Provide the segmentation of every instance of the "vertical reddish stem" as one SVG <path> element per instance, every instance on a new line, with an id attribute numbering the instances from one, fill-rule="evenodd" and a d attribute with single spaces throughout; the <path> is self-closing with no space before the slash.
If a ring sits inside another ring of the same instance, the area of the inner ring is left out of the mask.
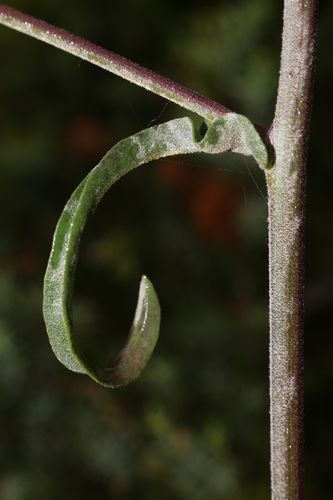
<path id="1" fill-rule="evenodd" d="M 313 69 L 314 65 L 317 5 L 317 0 L 285 0 L 282 50 L 279 86 L 274 122 L 270 130 L 270 138 L 275 150 L 275 164 L 267 174 L 267 180 L 269 199 L 269 250 L 270 294 L 270 379 L 271 457 L 271 470 L 272 500 L 291 500 L 302 499 L 304 495 L 303 484 L 303 333 L 304 311 L 304 239 L 306 162 L 312 95 Z"/>

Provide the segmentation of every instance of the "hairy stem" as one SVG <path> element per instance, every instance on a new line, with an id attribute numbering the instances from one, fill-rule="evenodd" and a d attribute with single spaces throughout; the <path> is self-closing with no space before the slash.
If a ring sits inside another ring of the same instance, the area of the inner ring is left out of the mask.
<path id="1" fill-rule="evenodd" d="M 231 111 L 224 106 L 178 84 L 119 55 L 102 48 L 77 36 L 71 34 L 64 30 L 15 10 L 7 6 L 0 4 L 0 24 L 4 25 L 52 45 L 100 67 L 165 98 L 211 121 Z M 265 128 L 254 124 L 256 129 L 263 139 L 268 140 L 267 136 L 268 132 Z"/>
<path id="2" fill-rule="evenodd" d="M 90 62 L 117 75 L 166 98 L 210 120 L 229 112 L 229 109 L 194 92 L 131 61 L 121 56 L 93 44 L 52 25 L 22 13 L 4 5 L 0 4 L 0 23 L 45 42 Z"/>
<path id="3" fill-rule="evenodd" d="M 304 303 L 304 241 L 306 160 L 312 96 L 313 71 L 315 54 L 317 0 L 285 0 L 282 51 L 279 86 L 275 117 L 270 132 L 270 138 L 275 150 L 275 165 L 267 174 L 267 180 L 269 199 L 269 261 L 270 283 L 270 372 L 271 468 L 272 498 L 276 500 L 294 500 L 303 498 L 303 342 Z"/>

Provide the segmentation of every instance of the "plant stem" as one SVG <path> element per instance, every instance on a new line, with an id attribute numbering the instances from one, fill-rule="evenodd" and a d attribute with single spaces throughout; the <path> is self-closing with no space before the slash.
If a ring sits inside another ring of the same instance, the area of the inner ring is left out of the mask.
<path id="1" fill-rule="evenodd" d="M 117 75 L 166 98 L 202 116 L 211 121 L 215 118 L 229 112 L 229 109 L 188 89 L 137 64 L 121 56 L 102 48 L 71 34 L 64 30 L 22 13 L 4 5 L 0 4 L 0 23 L 45 42 L 90 62 Z"/>
<path id="2" fill-rule="evenodd" d="M 34 18 L 0 3 L 0 23 L 11 28 L 38 39 L 72 54 L 100 67 L 165 98 L 211 121 L 231 111 L 222 105 L 182 86 L 117 54 L 111 52 L 66 31 Z M 267 141 L 268 130 L 254 123 L 255 128 L 265 141 Z"/>
<path id="3" fill-rule="evenodd" d="M 269 262 L 270 284 L 270 401 L 271 437 L 271 470 L 272 500 L 299 500 L 303 498 L 303 336 L 304 310 L 304 239 L 306 162 L 310 116 L 311 110 L 316 31 L 317 0 L 285 0 L 280 77 L 275 116 L 270 132 L 270 139 L 275 149 L 275 165 L 266 173 L 269 199 Z"/>

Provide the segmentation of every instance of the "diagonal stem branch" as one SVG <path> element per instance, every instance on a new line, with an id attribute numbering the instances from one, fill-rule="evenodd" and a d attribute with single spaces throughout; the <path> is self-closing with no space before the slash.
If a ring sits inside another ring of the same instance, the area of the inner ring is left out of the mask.
<path id="1" fill-rule="evenodd" d="M 229 109 L 178 84 L 121 56 L 100 47 L 68 32 L 15 10 L 0 3 L 0 23 L 52 45 L 111 72 L 166 98 L 210 120 L 229 112 Z"/>
<path id="2" fill-rule="evenodd" d="M 269 263 L 270 285 L 270 372 L 271 466 L 272 500 L 303 500 L 303 333 L 304 311 L 304 238 L 306 161 L 311 107 L 316 36 L 317 0 L 284 0 L 284 19 L 280 77 L 275 116 L 270 132 L 270 138 L 275 150 L 275 166 L 267 172 L 267 180 L 269 200 Z"/>
<path id="3" fill-rule="evenodd" d="M 231 111 L 220 104 L 182 86 L 117 54 L 109 51 L 57 27 L 27 15 L 0 3 L 0 23 L 6 26 L 45 42 L 100 67 L 165 98 L 211 121 Z M 260 126 L 254 125 L 260 135 L 266 140 L 268 131 Z"/>

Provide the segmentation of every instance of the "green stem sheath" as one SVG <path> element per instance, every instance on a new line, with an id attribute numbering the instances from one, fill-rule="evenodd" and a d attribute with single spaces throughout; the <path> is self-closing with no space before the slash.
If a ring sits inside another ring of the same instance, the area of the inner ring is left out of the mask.
<path id="1" fill-rule="evenodd" d="M 317 0 L 284 0 L 284 18 L 280 78 L 275 117 L 270 132 L 270 139 L 275 151 L 275 166 L 266 172 L 269 203 L 269 264 L 270 286 L 270 408 L 271 430 L 271 480 L 273 500 L 300 500 L 304 497 L 303 486 L 303 333 L 304 311 L 304 239 L 306 162 L 311 104 L 316 35 Z"/>

